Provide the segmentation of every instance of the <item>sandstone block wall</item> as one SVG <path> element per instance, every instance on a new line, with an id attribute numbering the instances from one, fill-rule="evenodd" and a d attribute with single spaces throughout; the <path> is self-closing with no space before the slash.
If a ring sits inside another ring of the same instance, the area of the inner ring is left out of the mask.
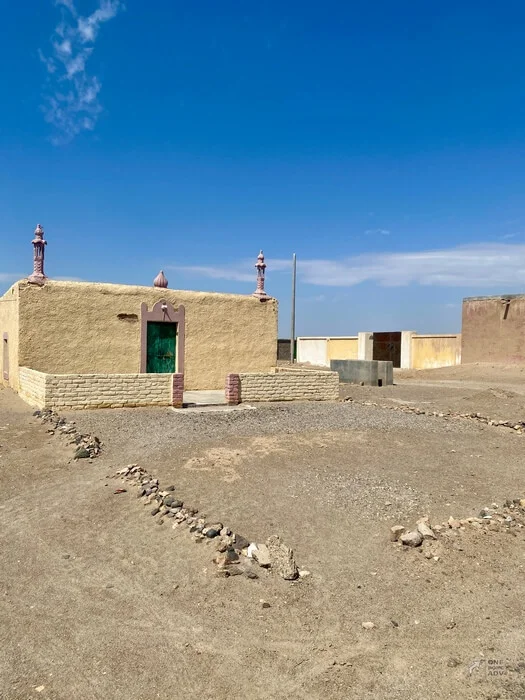
<path id="1" fill-rule="evenodd" d="M 19 392 L 20 397 L 29 404 L 37 408 L 44 408 L 46 397 L 46 374 L 25 367 L 21 367 L 18 372 Z"/>
<path id="2" fill-rule="evenodd" d="M 337 372 L 311 371 L 302 371 L 267 373 L 239 373 L 240 387 L 240 401 L 245 402 L 258 402 L 300 400 L 336 400 L 339 396 L 339 378 Z"/>
<path id="3" fill-rule="evenodd" d="M 52 375 L 39 372 L 26 368 L 20 368 L 20 396 L 30 404 L 39 408 L 54 408 L 58 410 L 76 410 L 96 408 L 110 408 L 160 406 L 172 406 L 173 396 L 173 377 L 179 375 L 165 374 L 142 374 Z"/>

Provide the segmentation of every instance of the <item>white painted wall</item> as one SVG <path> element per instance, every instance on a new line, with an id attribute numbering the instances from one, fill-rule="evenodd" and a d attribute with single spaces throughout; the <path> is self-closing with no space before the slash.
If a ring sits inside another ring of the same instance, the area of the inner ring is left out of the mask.
<path id="1" fill-rule="evenodd" d="M 297 361 L 300 363 L 308 363 L 319 366 L 329 366 L 328 355 L 328 342 L 327 338 L 313 338 L 311 337 L 305 338 L 297 337 Z"/>
<path id="2" fill-rule="evenodd" d="M 373 332 L 358 332 L 358 360 L 373 360 Z"/>
<path id="3" fill-rule="evenodd" d="M 401 331 L 401 356 L 400 367 L 403 369 L 412 369 L 412 339 L 415 334 L 415 331 Z"/>

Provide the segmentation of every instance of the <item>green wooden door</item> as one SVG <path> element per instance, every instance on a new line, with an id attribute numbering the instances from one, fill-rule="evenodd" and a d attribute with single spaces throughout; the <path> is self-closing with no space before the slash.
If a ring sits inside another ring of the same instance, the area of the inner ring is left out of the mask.
<path id="1" fill-rule="evenodd" d="M 177 324 L 165 322 L 147 322 L 147 364 L 146 371 L 149 373 L 174 373 L 176 370 L 176 342 Z"/>

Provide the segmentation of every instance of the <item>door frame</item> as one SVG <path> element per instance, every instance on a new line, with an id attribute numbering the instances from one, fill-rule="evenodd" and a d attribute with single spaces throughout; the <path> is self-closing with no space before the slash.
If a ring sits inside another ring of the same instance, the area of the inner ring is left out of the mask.
<path id="1" fill-rule="evenodd" d="M 147 324 L 149 321 L 158 322 L 177 323 L 176 344 L 176 362 L 175 373 L 184 374 L 185 319 L 185 308 L 182 304 L 176 309 L 170 303 L 161 298 L 148 312 L 148 305 L 144 301 L 141 305 L 141 336 L 140 373 L 146 373 L 147 363 Z"/>

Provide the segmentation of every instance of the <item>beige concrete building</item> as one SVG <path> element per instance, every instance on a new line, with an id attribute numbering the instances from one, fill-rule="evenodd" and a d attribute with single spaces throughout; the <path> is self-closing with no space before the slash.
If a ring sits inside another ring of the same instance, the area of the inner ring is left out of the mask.
<path id="1" fill-rule="evenodd" d="M 482 362 L 513 363 L 520 364 L 525 363 L 525 295 L 521 294 L 464 298 L 462 312 L 462 362 L 467 363 Z"/>
<path id="2" fill-rule="evenodd" d="M 165 288 L 46 280 L 41 286 L 24 279 L 14 284 L 0 300 L 1 382 L 20 391 L 20 367 L 49 375 L 82 375 L 183 374 L 185 390 L 223 389 L 227 373 L 267 372 L 275 366 L 277 342 L 277 300 L 268 297 L 172 290 Z M 32 380 L 37 386 L 40 381 L 35 374 Z"/>

